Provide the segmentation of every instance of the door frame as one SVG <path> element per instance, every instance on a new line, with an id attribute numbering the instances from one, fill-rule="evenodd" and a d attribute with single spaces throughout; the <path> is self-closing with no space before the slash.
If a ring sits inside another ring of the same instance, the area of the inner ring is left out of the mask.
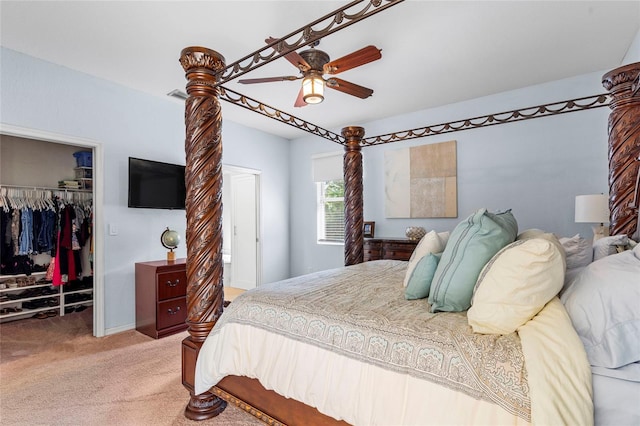
<path id="1" fill-rule="evenodd" d="M 93 195 L 94 217 L 93 235 L 94 241 L 94 260 L 93 264 L 94 276 L 93 313 L 93 334 L 96 338 L 105 336 L 104 307 L 104 210 L 103 204 L 104 194 L 103 182 L 104 174 L 103 144 L 98 141 L 34 129 L 16 126 L 0 122 L 0 134 L 61 144 L 93 149 Z"/>
<path id="2" fill-rule="evenodd" d="M 256 245 L 256 287 L 262 283 L 263 268 L 262 267 L 262 226 L 261 203 L 261 170 L 231 165 L 223 164 L 222 166 L 223 172 L 246 174 L 251 174 L 255 176 L 256 208 L 256 234 L 257 238 Z M 232 259 L 232 265 L 234 256 L 232 251 L 231 257 Z M 230 195 L 233 199 L 233 194 Z"/>

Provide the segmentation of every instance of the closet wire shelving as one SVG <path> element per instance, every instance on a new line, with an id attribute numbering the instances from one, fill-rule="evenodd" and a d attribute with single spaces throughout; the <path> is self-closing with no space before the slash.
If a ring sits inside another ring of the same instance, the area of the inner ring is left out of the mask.
<path id="1" fill-rule="evenodd" d="M 46 280 L 46 271 L 33 271 L 29 276 L 22 274 L 0 275 L 0 284 L 4 284 L 0 290 L 0 323 L 5 321 L 29 318 L 41 313 L 55 313 L 40 318 L 57 315 L 63 316 L 74 311 L 80 306 L 90 306 L 93 302 L 93 282 L 89 285 L 83 280 L 80 285 L 72 285 L 68 283 L 58 286 L 53 286 L 51 282 Z M 91 190 L 81 189 L 9 185 L 0 184 L 0 209 L 4 210 L 28 208 L 37 209 L 54 209 L 56 200 L 63 203 L 74 203 L 91 209 L 93 195 Z M 39 301 L 45 302 L 45 306 L 38 306 Z"/>

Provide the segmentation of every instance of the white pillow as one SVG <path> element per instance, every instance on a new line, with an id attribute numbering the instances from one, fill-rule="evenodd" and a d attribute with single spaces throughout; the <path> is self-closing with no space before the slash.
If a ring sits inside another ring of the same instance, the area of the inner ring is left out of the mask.
<path id="1" fill-rule="evenodd" d="M 564 248 L 557 237 L 552 233 L 548 233 L 543 231 L 539 229 L 532 228 L 522 232 L 517 236 L 516 240 L 522 240 L 536 238 L 540 238 L 548 240 L 554 244 L 558 249 L 561 255 L 565 269 L 567 268 L 566 264 L 567 264 L 566 252 L 565 252 Z"/>
<path id="2" fill-rule="evenodd" d="M 532 318 L 559 292 L 563 285 L 565 268 L 560 250 L 553 242 L 543 238 L 520 239 L 499 251 L 484 267 L 477 281 L 471 306 L 467 313 L 468 321 L 474 332 L 486 334 L 508 334 L 513 332 Z"/>
<path id="3" fill-rule="evenodd" d="M 559 239 L 565 251 L 567 269 L 577 268 L 586 266 L 593 261 L 593 250 L 589 241 L 581 237 L 579 233 L 572 237 L 564 237 Z"/>
<path id="4" fill-rule="evenodd" d="M 601 238 L 597 240 L 593 243 L 593 261 L 598 260 L 604 257 L 617 253 L 617 248 L 615 247 L 619 245 L 626 246 L 630 243 L 627 235 L 616 235 Z"/>
<path id="5" fill-rule="evenodd" d="M 443 246 L 443 251 L 446 246 L 450 236 L 450 232 L 449 231 L 445 231 L 443 232 L 439 232 L 438 235 L 440 238 L 442 242 Z"/>
<path id="6" fill-rule="evenodd" d="M 624 252 L 611 255 L 595 261 L 586 267 L 563 293 L 561 299 L 584 346 L 591 365 L 608 368 L 618 368 L 628 364 L 640 361 L 640 258 L 636 257 L 633 251 L 629 250 Z"/>
<path id="7" fill-rule="evenodd" d="M 437 232 L 433 230 L 424 235 L 416 247 L 409 260 L 409 264 L 407 268 L 403 285 L 406 287 L 413 272 L 419 261 L 426 255 L 430 253 L 441 253 L 444 249 L 444 245 L 440 237 Z"/>

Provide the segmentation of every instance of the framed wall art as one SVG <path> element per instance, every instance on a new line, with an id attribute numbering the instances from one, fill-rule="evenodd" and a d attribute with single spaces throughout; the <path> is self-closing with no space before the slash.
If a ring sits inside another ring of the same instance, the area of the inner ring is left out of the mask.
<path id="1" fill-rule="evenodd" d="M 385 152 L 385 217 L 390 218 L 457 218 L 457 168 L 456 141 L 447 142 L 410 147 L 397 150 L 389 150 Z"/>

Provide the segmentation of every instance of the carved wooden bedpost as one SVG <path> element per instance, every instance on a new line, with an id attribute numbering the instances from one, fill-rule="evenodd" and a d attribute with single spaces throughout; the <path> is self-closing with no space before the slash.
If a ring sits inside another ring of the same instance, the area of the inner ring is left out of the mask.
<path id="1" fill-rule="evenodd" d="M 609 179 L 610 235 L 619 235 L 624 234 L 631 236 L 636 231 L 638 215 L 630 206 L 634 200 L 638 170 L 640 166 L 640 161 L 637 161 L 640 154 L 640 90 L 638 90 L 640 70 L 640 62 L 618 67 L 604 75 L 602 81 L 605 88 L 612 94 L 613 98 L 610 104 L 611 112 L 608 125 L 609 135 Z"/>
<path id="2" fill-rule="evenodd" d="M 345 190 L 344 198 L 345 208 L 345 266 L 363 263 L 363 169 L 361 148 L 360 144 L 365 132 L 364 128 L 355 126 L 344 127 L 341 132 L 342 136 L 346 138 L 345 153 L 343 159 L 343 167 Z"/>
<path id="3" fill-rule="evenodd" d="M 186 158 L 186 209 L 187 223 L 186 232 L 187 254 L 187 321 L 190 335 L 182 343 L 182 383 L 190 392 L 190 400 L 185 410 L 185 417 L 194 420 L 203 420 L 217 415 L 225 409 L 227 403 L 209 392 L 194 396 L 194 374 L 198 351 L 223 310 L 222 214 L 222 148 L 221 131 L 222 121 L 219 90 L 215 85 L 220 73 L 225 67 L 225 58 L 215 51 L 201 47 L 187 47 L 181 51 L 180 62 L 186 73 L 188 97 L 185 112 L 186 136 L 185 144 Z"/>

